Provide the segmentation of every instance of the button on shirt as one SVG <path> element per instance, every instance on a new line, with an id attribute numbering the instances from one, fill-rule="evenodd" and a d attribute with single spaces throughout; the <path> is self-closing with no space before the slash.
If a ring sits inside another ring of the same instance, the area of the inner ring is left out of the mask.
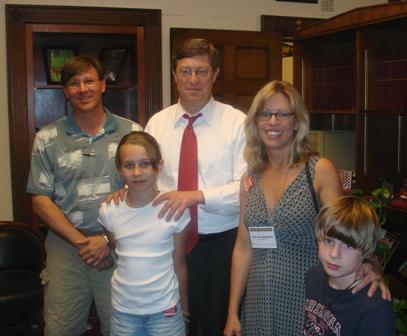
<path id="1" fill-rule="evenodd" d="M 245 114 L 229 105 L 224 104 L 211 99 L 200 112 L 203 115 L 194 122 L 193 127 L 197 138 L 198 148 L 198 188 L 204 193 L 205 203 L 198 206 L 198 230 L 200 234 L 217 233 L 237 227 L 239 215 L 239 191 L 240 179 L 246 168 L 242 155 L 245 142 L 244 133 L 244 126 Z M 158 189 L 168 191 L 177 190 L 180 149 L 183 133 L 188 121 L 182 115 L 186 113 L 179 103 L 167 108 L 152 116 L 144 130 L 155 137 L 160 145 L 164 162 L 164 167 L 158 178 Z"/>

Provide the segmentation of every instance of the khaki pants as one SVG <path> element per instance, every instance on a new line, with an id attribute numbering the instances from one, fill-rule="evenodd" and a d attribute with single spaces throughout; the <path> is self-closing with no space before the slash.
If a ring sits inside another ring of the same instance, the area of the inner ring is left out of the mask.
<path id="1" fill-rule="evenodd" d="M 92 268 L 86 265 L 78 255 L 78 250 L 71 245 L 54 234 L 50 231 L 47 236 L 45 244 L 47 255 L 47 261 L 46 265 L 45 276 L 48 280 L 45 285 L 44 310 L 45 328 L 44 332 L 46 336 L 65 336 L 81 335 L 85 332 L 86 328 L 89 311 L 92 300 L 94 298 L 98 315 L 101 325 L 101 330 L 103 335 L 109 335 L 111 313 L 110 280 L 113 272 L 113 268 L 108 270 L 99 272 L 96 268 Z"/>

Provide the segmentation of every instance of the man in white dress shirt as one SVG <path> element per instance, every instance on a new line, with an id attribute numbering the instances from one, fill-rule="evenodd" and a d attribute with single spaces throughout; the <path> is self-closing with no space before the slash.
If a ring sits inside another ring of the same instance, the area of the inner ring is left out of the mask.
<path id="1" fill-rule="evenodd" d="M 172 60 L 172 71 L 179 95 L 179 102 L 159 112 L 150 119 L 145 130 L 156 138 L 160 145 L 165 166 L 158 179 L 159 190 L 169 191 L 156 199 L 155 204 L 165 202 L 159 216 L 179 218 L 185 209 L 198 205 L 198 223 L 199 243 L 187 254 L 190 312 L 189 335 L 196 335 L 200 327 L 206 336 L 222 335 L 226 320 L 229 291 L 230 262 L 238 224 L 239 210 L 239 180 L 246 168 L 242 155 L 244 144 L 244 126 L 245 114 L 229 105 L 215 101 L 212 96 L 212 87 L 219 73 L 220 58 L 218 52 L 211 43 L 204 39 L 188 39 L 175 50 Z M 188 123 L 185 114 L 189 116 L 201 115 L 192 125 L 197 138 L 198 178 L 198 190 L 177 191 L 181 142 L 185 128 Z"/>

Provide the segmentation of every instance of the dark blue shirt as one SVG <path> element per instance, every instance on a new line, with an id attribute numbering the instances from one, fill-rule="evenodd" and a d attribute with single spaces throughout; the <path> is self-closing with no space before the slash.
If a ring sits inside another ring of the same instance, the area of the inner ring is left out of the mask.
<path id="1" fill-rule="evenodd" d="M 396 336 L 395 325 L 395 318 L 393 308 L 391 303 L 382 299 L 381 294 L 379 290 L 375 292 L 372 298 L 367 297 L 368 286 L 353 295 L 351 289 L 337 290 L 329 286 L 327 276 L 321 265 L 312 267 L 306 274 L 305 279 L 305 311 L 304 336 L 329 336 L 333 335 L 338 336 L 360 336 L 364 335 L 373 336 Z"/>

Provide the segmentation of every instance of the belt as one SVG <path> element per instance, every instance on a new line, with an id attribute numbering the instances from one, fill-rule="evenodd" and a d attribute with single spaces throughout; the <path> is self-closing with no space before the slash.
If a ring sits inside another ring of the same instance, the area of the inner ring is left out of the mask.
<path id="1" fill-rule="evenodd" d="M 212 241 L 224 237 L 237 231 L 237 227 L 232 229 L 216 233 L 204 234 L 199 234 L 199 243 L 202 243 Z"/>

